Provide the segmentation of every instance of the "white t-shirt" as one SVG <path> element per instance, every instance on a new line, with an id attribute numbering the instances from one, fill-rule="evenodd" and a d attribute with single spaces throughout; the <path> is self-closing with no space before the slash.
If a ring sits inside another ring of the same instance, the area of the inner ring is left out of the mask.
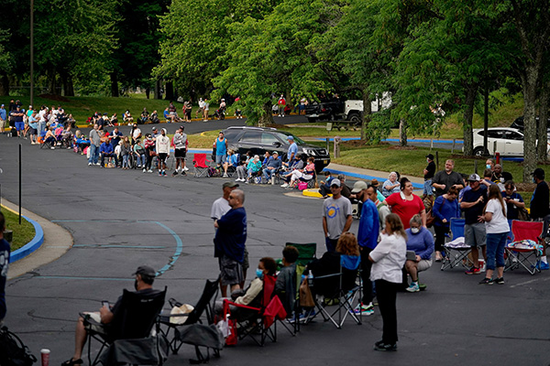
<path id="1" fill-rule="evenodd" d="M 393 234 L 388 236 L 389 235 L 381 235 L 382 239 L 375 249 L 370 253 L 370 257 L 374 260 L 371 271 L 370 278 L 373 281 L 382 279 L 394 283 L 402 283 L 402 269 L 406 260 L 406 250 L 407 252 L 406 240 L 402 236 Z"/>
<path id="2" fill-rule="evenodd" d="M 228 212 L 231 208 L 228 202 L 225 198 L 221 197 L 214 201 L 214 202 L 212 206 L 211 213 L 211 218 L 214 219 L 219 219 Z"/>
<path id="3" fill-rule="evenodd" d="M 493 214 L 491 221 L 486 222 L 486 233 L 491 234 L 506 233 L 510 231 L 510 228 L 507 219 L 507 208 L 506 203 L 504 206 L 505 214 L 503 214 L 502 207 L 498 199 L 494 198 L 488 202 L 485 212 L 489 212 Z"/>
<path id="4" fill-rule="evenodd" d="M 134 140 L 140 137 L 141 133 L 141 130 L 139 128 L 135 128 L 133 134 L 133 138 Z"/>

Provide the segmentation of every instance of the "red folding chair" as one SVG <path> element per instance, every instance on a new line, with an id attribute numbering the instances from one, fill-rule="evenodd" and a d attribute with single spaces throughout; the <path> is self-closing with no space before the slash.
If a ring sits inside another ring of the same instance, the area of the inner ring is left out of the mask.
<path id="1" fill-rule="evenodd" d="M 207 154 L 205 153 L 195 153 L 194 156 L 193 160 L 194 168 L 194 174 L 195 178 L 200 177 L 208 177 L 209 175 L 209 171 L 210 167 L 208 163 L 213 161 L 207 159 Z"/>
<path id="2" fill-rule="evenodd" d="M 514 239 L 514 241 L 506 245 L 507 263 L 504 271 L 517 269 L 521 266 L 525 269 L 532 275 L 540 271 L 538 264 L 543 253 L 543 246 L 540 242 L 540 236 L 543 230 L 543 222 L 531 222 L 527 221 L 513 220 L 511 229 Z"/>

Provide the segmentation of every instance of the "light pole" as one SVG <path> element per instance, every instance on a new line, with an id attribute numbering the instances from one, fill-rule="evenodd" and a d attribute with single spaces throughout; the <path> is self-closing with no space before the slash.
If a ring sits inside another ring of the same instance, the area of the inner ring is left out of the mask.
<path id="1" fill-rule="evenodd" d="M 34 106 L 34 49 L 34 0 L 30 0 L 30 105 Z"/>

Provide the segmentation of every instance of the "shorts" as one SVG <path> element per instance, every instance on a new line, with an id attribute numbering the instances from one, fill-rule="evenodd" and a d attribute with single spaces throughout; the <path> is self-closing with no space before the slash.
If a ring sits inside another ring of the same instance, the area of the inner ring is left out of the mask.
<path id="1" fill-rule="evenodd" d="M 424 195 L 433 195 L 433 188 L 431 184 L 432 184 L 432 179 L 431 179 L 424 181 L 424 185 L 423 192 Z"/>
<path id="2" fill-rule="evenodd" d="M 430 268 L 431 267 L 433 262 L 432 259 L 428 260 L 423 259 L 418 262 L 417 263 L 417 271 L 420 272 L 424 271 Z"/>
<path id="3" fill-rule="evenodd" d="M 184 149 L 175 149 L 175 158 L 179 158 L 182 159 L 186 157 L 186 150 Z"/>
<path id="4" fill-rule="evenodd" d="M 99 312 L 85 312 L 80 314 L 84 319 L 88 318 L 92 320 L 97 323 L 101 323 L 101 317 Z M 105 326 L 103 324 L 99 325 L 94 324 L 90 324 L 90 328 L 94 331 L 98 333 L 105 334 L 107 334 Z"/>
<path id="5" fill-rule="evenodd" d="M 24 124 L 25 126 L 24 122 L 15 122 L 15 126 L 17 131 L 23 131 L 24 129 Z"/>
<path id="6" fill-rule="evenodd" d="M 0 120 L 0 129 L 3 129 L 5 125 L 5 121 L 4 120 Z"/>
<path id="7" fill-rule="evenodd" d="M 243 280 L 243 270 L 242 265 L 238 262 L 224 255 L 219 258 L 220 277 L 221 285 L 224 286 L 228 285 L 232 286 L 233 285 L 240 284 Z"/>
<path id="8" fill-rule="evenodd" d="M 464 226 L 464 230 L 465 244 L 472 246 L 470 247 L 482 246 L 486 246 L 486 229 L 484 223 L 476 223 L 474 224 L 467 224 Z"/>
<path id="9" fill-rule="evenodd" d="M 159 153 L 158 156 L 159 161 L 163 162 L 164 163 L 165 163 L 168 155 L 167 153 Z"/>
<path id="10" fill-rule="evenodd" d="M 31 127 L 30 126 L 29 131 L 30 135 L 37 135 L 37 129 L 35 129 Z"/>
<path id="11" fill-rule="evenodd" d="M 220 165 L 224 162 L 225 158 L 225 155 L 216 155 L 216 164 Z"/>

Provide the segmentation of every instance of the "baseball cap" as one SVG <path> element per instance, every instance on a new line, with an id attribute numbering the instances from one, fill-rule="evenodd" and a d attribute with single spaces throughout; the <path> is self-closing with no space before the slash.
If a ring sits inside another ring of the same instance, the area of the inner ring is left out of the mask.
<path id="1" fill-rule="evenodd" d="M 330 184 L 331 184 L 331 187 L 334 186 L 340 187 L 341 185 L 341 183 L 339 179 L 333 179 Z"/>
<path id="2" fill-rule="evenodd" d="M 431 160 L 434 160 L 434 155 L 432 154 L 428 154 L 426 157 Z"/>
<path id="3" fill-rule="evenodd" d="M 545 173 L 543 169 L 541 168 L 536 168 L 532 174 L 531 175 L 535 176 L 541 179 L 544 179 L 545 175 Z"/>
<path id="4" fill-rule="evenodd" d="M 288 137 L 287 135 L 287 140 L 292 140 L 293 142 L 294 138 L 294 137 L 290 135 Z"/>
<path id="5" fill-rule="evenodd" d="M 366 182 L 364 181 L 356 181 L 351 192 L 352 193 L 357 193 L 363 190 L 368 188 L 368 186 Z M 332 183 L 331 184 L 332 186 Z"/>
<path id="6" fill-rule="evenodd" d="M 230 188 L 239 187 L 239 184 L 238 184 L 234 182 L 226 181 L 228 182 L 224 182 L 222 186 L 224 188 Z"/>
<path id="7" fill-rule="evenodd" d="M 276 151 L 273 151 L 272 154 L 278 154 L 276 155 L 280 154 Z"/>
<path id="8" fill-rule="evenodd" d="M 139 274 L 143 276 L 154 277 L 156 276 L 156 274 L 155 270 L 151 267 L 146 265 L 143 265 L 138 267 L 135 273 L 132 274 L 135 275 Z"/>
<path id="9" fill-rule="evenodd" d="M 180 125 L 179 129 L 182 130 L 184 130 L 184 126 L 182 125 Z"/>
<path id="10" fill-rule="evenodd" d="M 480 177 L 479 175 L 474 173 L 470 175 L 468 181 L 480 181 Z"/>

